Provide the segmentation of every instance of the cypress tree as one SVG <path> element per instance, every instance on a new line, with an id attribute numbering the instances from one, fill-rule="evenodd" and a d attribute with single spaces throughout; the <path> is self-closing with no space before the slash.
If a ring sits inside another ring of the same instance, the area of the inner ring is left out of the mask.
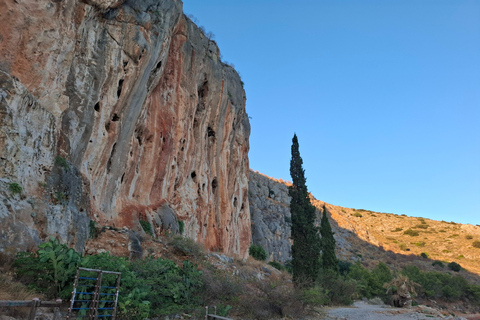
<path id="1" fill-rule="evenodd" d="M 335 253 L 335 244 L 336 242 L 334 238 L 334 234 L 331 228 L 327 214 L 327 210 L 324 204 L 323 209 L 323 215 L 322 215 L 320 228 L 322 251 L 322 264 L 323 270 L 331 270 L 338 274 L 338 260 Z"/>
<path id="2" fill-rule="evenodd" d="M 303 168 L 303 162 L 299 150 L 298 138 L 295 134 L 292 140 L 290 171 L 293 183 L 289 188 L 289 194 L 291 198 L 290 207 L 292 219 L 291 232 L 291 236 L 293 241 L 292 250 L 292 260 L 293 280 L 296 286 L 311 286 L 316 281 L 320 267 L 320 256 L 321 244 L 318 229 L 314 224 L 316 208 L 311 204 L 306 185 L 306 180 Z"/>

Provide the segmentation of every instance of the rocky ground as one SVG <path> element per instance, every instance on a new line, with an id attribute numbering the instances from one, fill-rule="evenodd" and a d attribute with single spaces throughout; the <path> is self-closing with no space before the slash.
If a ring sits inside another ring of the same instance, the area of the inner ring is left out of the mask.
<path id="1" fill-rule="evenodd" d="M 480 314 L 472 315 L 474 314 L 458 316 L 443 313 L 435 309 L 422 305 L 410 308 L 396 308 L 385 305 L 373 305 L 363 301 L 356 301 L 352 307 L 336 308 L 329 308 L 321 319 L 332 320 L 346 320 L 350 319 L 361 320 L 379 320 L 383 319 L 406 320 L 410 320 L 414 319 L 418 320 L 431 319 L 444 319 L 471 320 L 480 319 Z"/>

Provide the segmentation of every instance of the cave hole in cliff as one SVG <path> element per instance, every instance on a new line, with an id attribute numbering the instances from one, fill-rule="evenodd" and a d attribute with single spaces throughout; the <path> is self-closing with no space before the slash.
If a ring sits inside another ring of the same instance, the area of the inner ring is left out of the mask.
<path id="1" fill-rule="evenodd" d="M 233 203 L 234 207 L 237 207 L 238 204 L 237 197 L 234 197 L 234 202 Z"/>
<path id="2" fill-rule="evenodd" d="M 207 129 L 207 133 L 208 137 L 215 137 L 215 131 L 209 126 Z"/>
<path id="3" fill-rule="evenodd" d="M 244 204 L 243 202 L 240 210 L 244 210 Z"/>
<path id="4" fill-rule="evenodd" d="M 114 113 L 112 119 L 113 122 L 119 121 L 120 119 L 120 117 L 116 114 L 118 113 Z"/>
<path id="5" fill-rule="evenodd" d="M 110 124 L 112 123 L 108 122 L 105 124 L 105 128 L 107 132 L 110 132 Z"/>
<path id="6" fill-rule="evenodd" d="M 137 135 L 136 138 L 140 146 L 142 145 L 142 140 L 140 135 Z"/>
<path id="7" fill-rule="evenodd" d="M 121 183 L 123 183 L 124 179 L 125 173 L 123 173 L 121 179 Z"/>
<path id="8" fill-rule="evenodd" d="M 194 170 L 191 174 L 191 178 L 194 179 L 196 178 L 196 173 Z"/>
<path id="9" fill-rule="evenodd" d="M 199 88 L 197 92 L 198 97 L 197 112 L 201 112 L 201 111 L 205 110 L 206 100 L 206 96 L 207 98 L 209 88 L 208 87 L 208 80 L 205 79 L 201 86 Z"/>
<path id="10" fill-rule="evenodd" d="M 115 152 L 116 147 L 116 143 L 113 144 L 115 145 L 113 145 L 109 159 L 107 163 L 107 172 L 109 173 L 111 168 L 113 156 Z"/>
<path id="11" fill-rule="evenodd" d="M 205 186 L 206 186 L 204 182 L 202 185 L 202 191 L 205 191 Z"/>
<path id="12" fill-rule="evenodd" d="M 120 79 L 118 83 L 117 92 L 117 98 L 119 98 L 121 94 L 123 85 L 124 79 Z"/>
<path id="13" fill-rule="evenodd" d="M 215 177 L 212 181 L 212 188 L 215 189 L 217 188 L 218 184 L 217 180 Z"/>
<path id="14" fill-rule="evenodd" d="M 162 61 L 159 61 L 156 66 L 154 71 L 156 71 L 161 68 L 162 64 Z"/>
<path id="15" fill-rule="evenodd" d="M 100 102 L 97 102 L 94 106 L 94 110 L 97 112 L 100 112 Z"/>

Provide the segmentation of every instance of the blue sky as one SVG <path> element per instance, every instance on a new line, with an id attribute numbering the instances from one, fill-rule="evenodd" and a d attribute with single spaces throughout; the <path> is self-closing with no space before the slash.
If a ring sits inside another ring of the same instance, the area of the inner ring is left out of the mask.
<path id="1" fill-rule="evenodd" d="M 224 60 L 234 64 L 243 79 L 247 96 L 247 112 L 251 118 L 250 167 L 272 177 L 290 180 L 289 169 L 291 140 L 295 132 L 298 137 L 309 189 L 317 199 L 336 205 L 464 223 L 480 224 L 480 1 L 476 0 L 328 0 L 184 0 L 184 12 L 195 16 L 199 25 L 214 34 Z"/>

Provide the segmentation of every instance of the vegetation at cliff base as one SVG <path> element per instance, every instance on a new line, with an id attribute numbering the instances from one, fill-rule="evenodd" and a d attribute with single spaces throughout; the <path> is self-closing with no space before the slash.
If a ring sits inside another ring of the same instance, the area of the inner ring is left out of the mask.
<path id="1" fill-rule="evenodd" d="M 262 246 L 252 244 L 249 248 L 249 255 L 253 257 L 255 259 L 261 261 L 265 261 L 267 258 L 267 254 L 265 250 Z"/>

